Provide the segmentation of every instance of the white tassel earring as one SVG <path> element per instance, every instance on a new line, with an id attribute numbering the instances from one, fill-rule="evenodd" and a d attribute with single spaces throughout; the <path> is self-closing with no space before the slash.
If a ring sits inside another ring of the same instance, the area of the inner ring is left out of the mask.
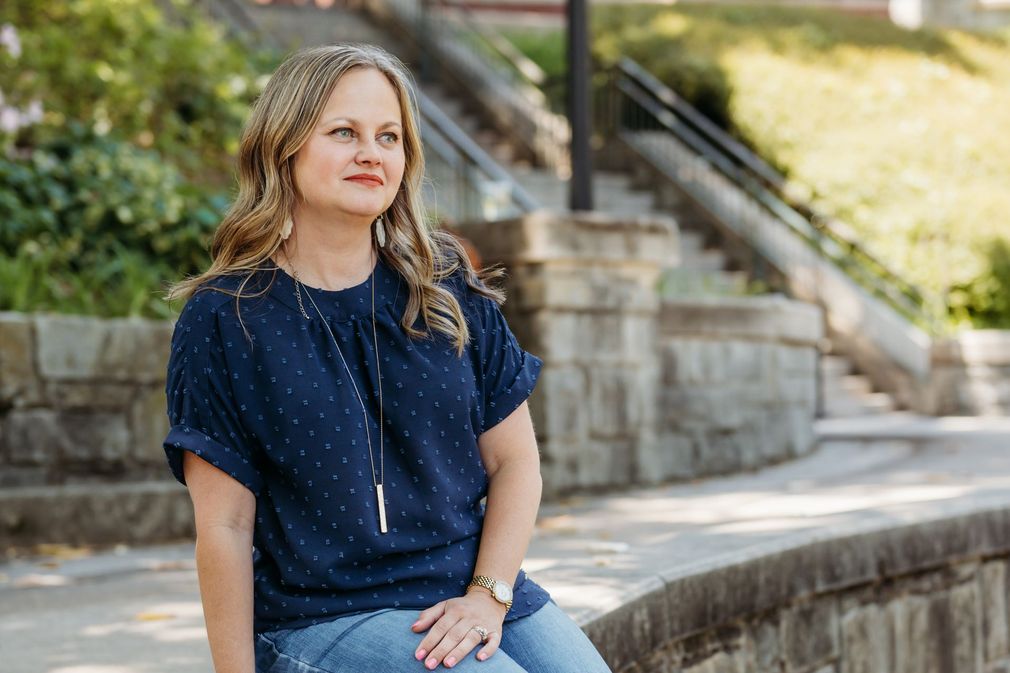
<path id="1" fill-rule="evenodd" d="M 386 239 L 385 232 L 381 214 L 375 221 L 375 234 L 376 240 L 379 246 L 384 248 Z"/>
<path id="2" fill-rule="evenodd" d="M 292 232 L 293 225 L 293 221 L 291 217 L 288 217 L 283 226 L 280 235 L 282 240 L 285 240 L 289 238 Z"/>

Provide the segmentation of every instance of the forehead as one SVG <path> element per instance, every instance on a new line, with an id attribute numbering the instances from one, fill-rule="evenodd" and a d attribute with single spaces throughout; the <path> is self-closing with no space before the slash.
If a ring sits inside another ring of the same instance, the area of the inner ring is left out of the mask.
<path id="1" fill-rule="evenodd" d="M 385 74 L 371 67 L 357 67 L 345 73 L 338 81 L 331 92 L 324 107 L 321 117 L 323 122 L 338 117 L 378 123 L 393 122 L 402 123 L 400 103 L 396 90 Z"/>

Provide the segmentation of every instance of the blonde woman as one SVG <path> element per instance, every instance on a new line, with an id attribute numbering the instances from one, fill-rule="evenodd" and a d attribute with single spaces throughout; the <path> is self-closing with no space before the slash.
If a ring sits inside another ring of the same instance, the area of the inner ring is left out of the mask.
<path id="1" fill-rule="evenodd" d="M 485 284 L 500 272 L 476 272 L 456 240 L 423 224 L 420 197 L 424 164 L 409 76 L 401 63 L 378 47 L 341 45 L 299 51 L 277 69 L 251 113 L 239 151 L 239 194 L 214 236 L 210 269 L 171 288 L 168 297 L 186 299 L 172 339 L 167 386 L 170 431 L 163 444 L 174 476 L 188 486 L 196 510 L 198 578 L 216 673 L 344 672 L 361 673 L 434 670 L 438 666 L 491 673 L 604 672 L 609 670 L 585 635 L 520 568 L 532 533 L 541 493 L 538 453 L 526 400 L 540 374 L 541 360 L 521 349 L 498 308 L 503 295 Z"/>

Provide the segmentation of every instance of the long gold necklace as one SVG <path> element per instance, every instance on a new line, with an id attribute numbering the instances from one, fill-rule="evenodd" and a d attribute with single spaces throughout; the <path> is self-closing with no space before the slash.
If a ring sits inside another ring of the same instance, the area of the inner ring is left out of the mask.
<path id="1" fill-rule="evenodd" d="M 372 313 L 373 343 L 375 352 L 377 377 L 379 396 L 379 476 L 376 481 L 375 468 L 370 435 L 368 415 L 363 401 L 350 370 L 329 324 L 318 307 L 307 287 L 305 291 L 329 334 L 335 346 L 354 389 L 362 410 L 368 448 L 373 483 L 376 493 L 378 508 L 380 532 L 387 533 L 387 527 L 383 488 L 384 476 L 383 447 L 383 414 L 381 376 L 377 343 L 377 335 L 375 317 L 375 298 L 374 265 L 370 278 L 372 301 Z M 296 294 L 300 310 L 305 318 L 309 318 L 302 301 L 301 290 L 302 284 L 299 279 L 297 272 L 292 265 Z"/>

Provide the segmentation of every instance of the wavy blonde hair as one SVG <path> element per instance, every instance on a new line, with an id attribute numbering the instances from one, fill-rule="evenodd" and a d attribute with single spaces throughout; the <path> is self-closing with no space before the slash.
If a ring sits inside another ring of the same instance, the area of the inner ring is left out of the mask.
<path id="1" fill-rule="evenodd" d="M 412 327 L 420 313 L 426 326 L 448 336 L 461 356 L 471 335 L 456 297 L 437 282 L 461 269 L 467 285 L 476 292 L 501 304 L 505 294 L 486 283 L 505 274 L 500 267 L 476 270 L 459 241 L 451 234 L 426 223 L 421 194 L 425 176 L 425 164 L 417 119 L 418 114 L 409 71 L 396 57 L 374 45 L 338 45 L 301 49 L 278 66 L 255 105 L 242 133 L 238 157 L 238 194 L 214 234 L 210 250 L 212 262 L 206 271 L 173 284 L 165 294 L 165 300 L 188 299 L 212 280 L 224 276 L 245 275 L 237 292 L 213 288 L 236 297 L 236 315 L 240 299 L 262 296 L 270 287 L 249 295 L 243 292 L 256 269 L 282 246 L 281 230 L 300 195 L 293 178 L 295 155 L 309 137 L 339 79 L 352 68 L 371 67 L 384 74 L 396 92 L 401 109 L 405 163 L 402 184 L 384 216 L 387 244 L 377 248 L 385 261 L 402 275 L 409 287 L 409 297 L 400 324 L 411 338 L 425 338 L 430 332 Z"/>

